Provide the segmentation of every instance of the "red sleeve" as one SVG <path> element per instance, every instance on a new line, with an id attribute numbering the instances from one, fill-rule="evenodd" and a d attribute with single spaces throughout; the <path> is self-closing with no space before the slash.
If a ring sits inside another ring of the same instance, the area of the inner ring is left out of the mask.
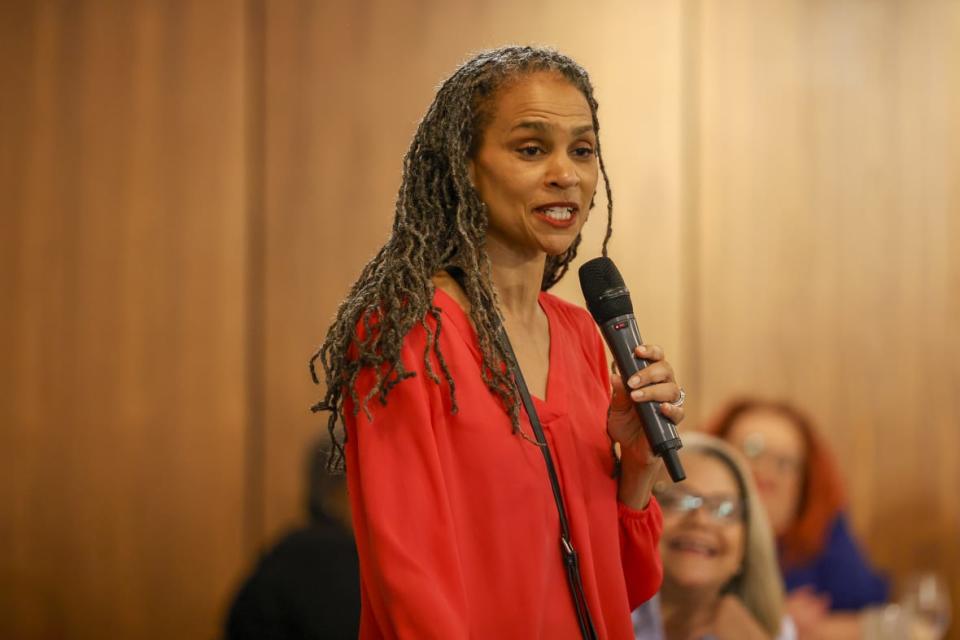
<path id="1" fill-rule="evenodd" d="M 368 404 L 372 420 L 361 410 L 355 419 L 347 419 L 346 463 L 352 510 L 368 611 L 363 617 L 365 624 L 373 620 L 378 630 L 362 629 L 363 637 L 465 639 L 467 632 L 465 595 L 447 491 L 434 428 L 444 428 L 441 402 L 430 397 L 443 391 L 423 371 L 424 331 L 416 327 L 403 343 L 402 362 L 418 375 L 395 385 L 388 395 L 386 407 L 373 397 Z M 374 374 L 367 369 L 358 379 L 357 388 L 360 399 L 373 386 Z M 346 414 L 351 415 L 350 402 Z"/>
<path id="2" fill-rule="evenodd" d="M 644 510 L 634 510 L 618 502 L 618 513 L 621 554 L 629 601 L 631 611 L 648 600 L 659 590 L 663 575 L 662 563 L 658 548 L 663 526 L 662 512 L 655 498 L 651 497 L 650 501 Z"/>

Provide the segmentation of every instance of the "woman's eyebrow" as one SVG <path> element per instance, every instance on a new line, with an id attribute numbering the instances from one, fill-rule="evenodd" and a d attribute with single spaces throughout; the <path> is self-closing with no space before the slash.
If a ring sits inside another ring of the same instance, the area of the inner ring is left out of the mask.
<path id="1" fill-rule="evenodd" d="M 525 120 L 517 123 L 511 128 L 511 132 L 520 129 L 527 129 L 545 133 L 556 127 L 543 121 L 539 120 Z M 588 132 L 593 132 L 594 128 L 593 124 L 584 124 L 572 128 L 571 132 L 573 136 L 578 136 Z"/>

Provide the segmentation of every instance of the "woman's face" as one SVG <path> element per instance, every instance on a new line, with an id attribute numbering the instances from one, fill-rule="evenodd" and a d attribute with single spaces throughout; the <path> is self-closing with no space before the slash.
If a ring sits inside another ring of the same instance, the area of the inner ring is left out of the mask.
<path id="1" fill-rule="evenodd" d="M 717 593 L 739 572 L 745 551 L 746 528 L 743 519 L 744 508 L 735 477 L 729 467 L 717 457 L 696 452 L 686 453 L 683 460 L 687 478 L 683 483 L 665 485 L 656 492 L 663 511 L 664 527 L 660 545 L 666 581 L 675 589 L 713 592 Z"/>
<path id="2" fill-rule="evenodd" d="M 803 470 L 805 466 L 806 448 L 802 435 L 789 417 L 771 410 L 754 410 L 741 415 L 733 425 L 727 435 L 727 439 L 745 454 L 750 463 L 760 495 L 775 534 L 782 535 L 794 520 L 798 511 L 803 482 Z"/>
<path id="3" fill-rule="evenodd" d="M 470 162 L 470 176 L 475 187 L 488 208 L 489 221 L 487 250 L 493 260 L 504 251 L 526 257 L 540 254 L 559 255 L 567 250 L 585 223 L 598 180 L 598 162 L 595 154 L 596 138 L 589 106 L 583 94 L 559 74 L 551 72 L 535 72 L 507 82 L 496 94 L 490 107 L 490 122 L 483 131 L 480 144 Z"/>

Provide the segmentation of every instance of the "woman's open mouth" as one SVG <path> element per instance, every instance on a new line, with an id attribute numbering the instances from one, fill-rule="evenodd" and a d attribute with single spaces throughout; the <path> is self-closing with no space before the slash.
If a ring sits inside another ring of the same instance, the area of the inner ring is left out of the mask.
<path id="1" fill-rule="evenodd" d="M 538 207 L 533 210 L 534 214 L 540 219 L 557 228 L 564 228 L 572 226 L 575 222 L 577 213 L 579 208 L 575 205 L 569 204 L 550 204 L 544 206 Z"/>
<path id="2" fill-rule="evenodd" d="M 668 548 L 676 552 L 686 553 L 690 553 L 707 557 L 717 557 L 719 550 L 715 546 L 700 540 L 682 537 L 678 537 L 668 541 Z"/>

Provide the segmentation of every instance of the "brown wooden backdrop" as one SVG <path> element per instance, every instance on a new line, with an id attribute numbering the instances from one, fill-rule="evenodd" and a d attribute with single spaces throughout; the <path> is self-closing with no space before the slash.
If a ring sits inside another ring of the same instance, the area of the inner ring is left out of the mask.
<path id="1" fill-rule="evenodd" d="M 322 427 L 305 409 L 320 393 L 307 378 L 306 363 L 352 279 L 387 236 L 402 154 L 436 84 L 471 51 L 510 42 L 552 43 L 591 69 L 601 106 L 602 135 L 617 206 L 613 254 L 631 285 L 645 336 L 666 345 L 690 393 L 691 425 L 735 391 L 790 397 L 811 410 L 846 463 L 855 526 L 877 561 L 896 575 L 936 562 L 960 599 L 960 453 L 960 262 L 954 250 L 960 235 L 960 3 L 934 0 L 768 1 L 449 2 L 141 1 L 5 2 L 0 9 L 0 354 L 0 636 L 15 638 L 214 638 L 235 584 L 263 546 L 302 517 L 304 451 Z M 599 216 L 587 228 L 583 256 L 597 253 Z M 571 277 L 557 289 L 578 300 Z"/>
<path id="2" fill-rule="evenodd" d="M 247 295 L 245 11 L 233 3 L 7 2 L 0 15 L 2 233 L 0 237 L 3 312 L 0 316 L 2 391 L 0 395 L 0 638 L 180 638 L 210 636 L 225 593 L 242 570 L 247 408 Z"/>
<path id="3" fill-rule="evenodd" d="M 795 400 L 809 409 L 840 455 L 850 490 L 854 524 L 878 563 L 901 577 L 914 568 L 940 568 L 952 574 L 954 599 L 960 605 L 960 312 L 960 79 L 960 2 L 831 2 L 761 3 L 740 1 L 703 4 L 700 13 L 700 48 L 694 128 L 698 131 L 698 304 L 692 341 L 699 356 L 696 374 L 699 408 L 709 409 L 729 394 L 757 390 Z"/>

